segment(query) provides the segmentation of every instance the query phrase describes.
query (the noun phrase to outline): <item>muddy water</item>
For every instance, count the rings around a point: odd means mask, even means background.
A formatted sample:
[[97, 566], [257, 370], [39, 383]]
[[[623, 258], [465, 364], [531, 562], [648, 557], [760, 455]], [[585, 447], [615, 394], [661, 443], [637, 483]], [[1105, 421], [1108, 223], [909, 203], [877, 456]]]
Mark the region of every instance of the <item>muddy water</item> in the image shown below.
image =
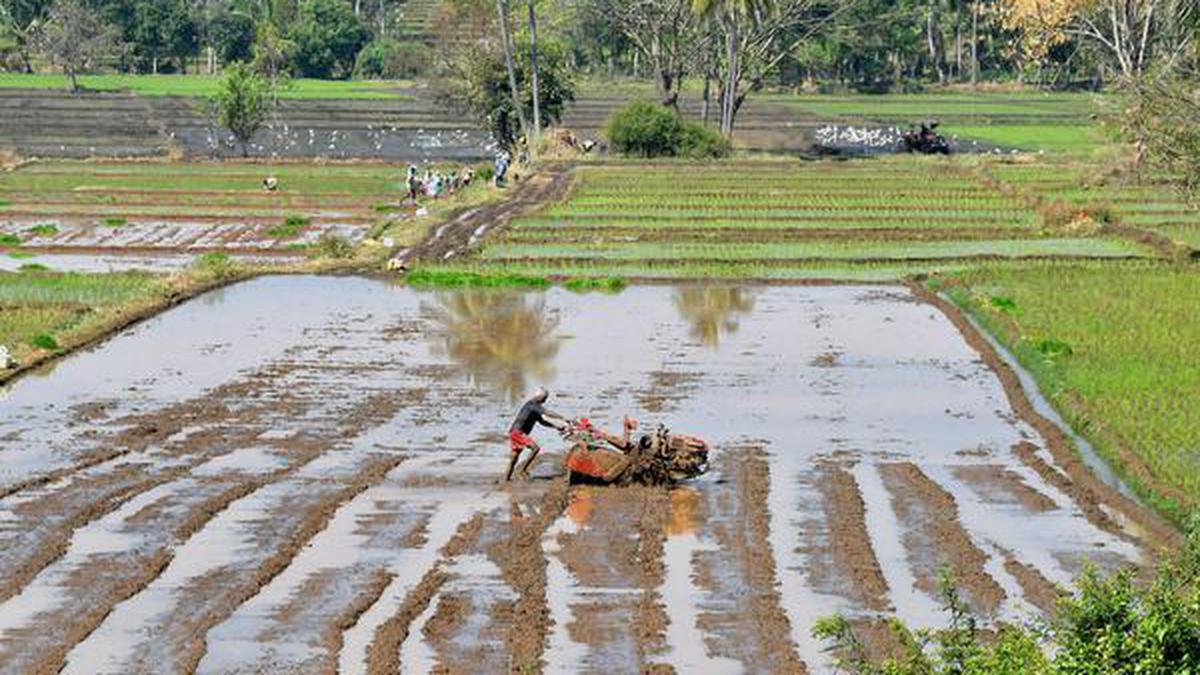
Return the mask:
[[[838, 611], [865, 620], [891, 611], [920, 626], [938, 622], [936, 574], [953, 567], [973, 608], [985, 623], [1025, 616], [1089, 560], [1108, 567], [1142, 560], [1137, 537], [1090, 519], [1059, 481], [1052, 485], [1012, 447], [1025, 441], [1044, 457], [1042, 438], [1010, 410], [999, 382], [943, 315], [901, 289], [886, 287], [638, 287], [615, 296], [544, 292], [419, 292], [361, 278], [263, 278], [199, 298], [9, 388], [0, 412], [0, 672], [291, 672], [494, 671], [540, 663], [548, 672], [632, 671], [667, 663], [681, 672], [822, 672], [828, 665], [810, 631], [817, 619]], [[717, 449], [713, 472], [677, 491], [595, 489], [574, 491], [564, 507], [553, 499], [557, 459], [549, 452], [530, 483], [506, 487], [495, 484], [507, 456], [504, 433], [519, 396], [539, 383], [553, 390], [552, 408], [615, 428], [625, 414], [708, 438]], [[559, 445], [544, 429], [538, 435], [550, 452]]]

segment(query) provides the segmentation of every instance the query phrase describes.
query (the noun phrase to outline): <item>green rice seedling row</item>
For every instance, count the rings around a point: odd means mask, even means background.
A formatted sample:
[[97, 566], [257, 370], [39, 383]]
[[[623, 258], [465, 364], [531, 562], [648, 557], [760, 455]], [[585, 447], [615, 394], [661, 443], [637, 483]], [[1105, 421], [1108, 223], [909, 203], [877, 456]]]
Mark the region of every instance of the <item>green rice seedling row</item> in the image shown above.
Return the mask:
[[686, 260], [691, 259], [728, 260], [863, 259], [921, 259], [988, 256], [1005, 257], [1079, 256], [1086, 257], [1125, 257], [1147, 255], [1146, 249], [1124, 241], [1095, 239], [1022, 239], [1016, 240], [914, 242], [841, 241], [811, 242], [729, 243], [712, 244], [706, 243], [550, 244], [499, 244], [488, 247], [484, 253], [486, 259], [598, 258], [618, 260]]

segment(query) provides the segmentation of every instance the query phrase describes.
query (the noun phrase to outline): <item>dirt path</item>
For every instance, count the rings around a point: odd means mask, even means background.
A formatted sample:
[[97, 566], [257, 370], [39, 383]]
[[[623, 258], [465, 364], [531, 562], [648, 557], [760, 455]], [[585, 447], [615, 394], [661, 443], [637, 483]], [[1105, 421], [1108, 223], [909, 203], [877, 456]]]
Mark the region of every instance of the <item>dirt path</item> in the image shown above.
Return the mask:
[[397, 254], [390, 266], [400, 270], [422, 262], [438, 262], [462, 255], [490, 232], [505, 225], [516, 217], [529, 214], [544, 206], [560, 200], [566, 195], [571, 183], [571, 171], [568, 165], [546, 164], [511, 188], [512, 192], [504, 201], [496, 204], [461, 209], [451, 214], [420, 243]]

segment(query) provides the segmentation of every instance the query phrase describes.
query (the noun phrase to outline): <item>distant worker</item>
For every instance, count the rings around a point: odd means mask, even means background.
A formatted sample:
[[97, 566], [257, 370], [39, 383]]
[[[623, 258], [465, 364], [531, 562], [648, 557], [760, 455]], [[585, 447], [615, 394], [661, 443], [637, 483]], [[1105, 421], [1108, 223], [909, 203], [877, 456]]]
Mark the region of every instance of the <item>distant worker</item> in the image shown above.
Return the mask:
[[418, 203], [418, 197], [420, 190], [420, 182], [418, 176], [418, 170], [415, 165], [409, 164], [406, 176], [406, 186], [408, 193], [408, 197], [414, 205]]
[[462, 170], [461, 177], [461, 183], [462, 187], [469, 187], [474, 177], [474, 169], [470, 167], [467, 167]]
[[498, 187], [505, 183], [508, 169], [511, 158], [508, 152], [504, 151], [500, 151], [496, 156], [494, 163], [494, 184]]
[[566, 421], [562, 416], [547, 410], [544, 406], [550, 394], [543, 388], [539, 388], [521, 407], [510, 428], [509, 435], [511, 455], [505, 481], [511, 481], [522, 451], [527, 448], [533, 452], [520, 469], [520, 476], [527, 480], [531, 466], [540, 452], [540, 446], [529, 436], [537, 424], [561, 430], [565, 427]]
[[278, 188], [278, 181], [276, 177], [269, 175], [263, 179], [262, 185], [264, 190], [270, 192], [275, 192]]

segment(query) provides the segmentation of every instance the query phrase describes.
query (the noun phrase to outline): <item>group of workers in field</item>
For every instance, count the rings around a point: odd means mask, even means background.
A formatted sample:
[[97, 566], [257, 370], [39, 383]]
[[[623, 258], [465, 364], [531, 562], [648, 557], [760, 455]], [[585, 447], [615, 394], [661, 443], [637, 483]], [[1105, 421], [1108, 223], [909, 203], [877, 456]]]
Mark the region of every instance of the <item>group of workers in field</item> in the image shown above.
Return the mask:
[[436, 199], [454, 194], [459, 190], [470, 186], [474, 179], [475, 170], [471, 167], [465, 167], [458, 171], [443, 172], [426, 169], [423, 176], [419, 173], [417, 166], [409, 164], [407, 171], [405, 181], [408, 197], [415, 205], [421, 196]]

